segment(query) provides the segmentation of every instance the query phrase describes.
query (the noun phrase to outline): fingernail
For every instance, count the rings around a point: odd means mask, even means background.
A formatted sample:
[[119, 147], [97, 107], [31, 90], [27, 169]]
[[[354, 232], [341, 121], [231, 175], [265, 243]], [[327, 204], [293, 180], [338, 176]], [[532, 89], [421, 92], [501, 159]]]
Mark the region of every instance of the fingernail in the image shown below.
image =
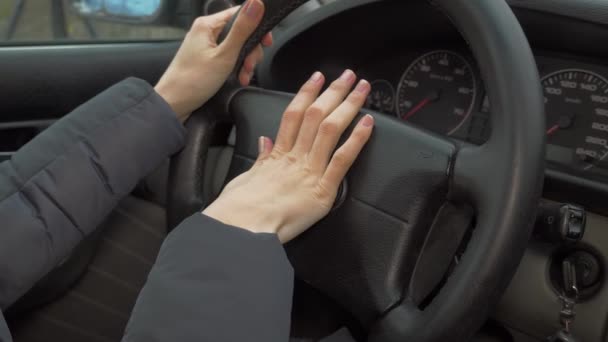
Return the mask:
[[249, 0], [245, 10], [246, 14], [251, 18], [256, 18], [259, 13], [261, 9], [261, 5], [258, 0]]
[[311, 82], [316, 83], [320, 82], [322, 78], [322, 73], [318, 72], [313, 73], [313, 74], [310, 79]]
[[351, 81], [354, 77], [355, 76], [353, 71], [349, 69], [345, 70], [344, 73], [340, 76], [340, 80], [347, 81]]
[[361, 80], [358, 84], [356, 88], [355, 88], [357, 92], [364, 93], [370, 90], [370, 83], [365, 80]]
[[366, 127], [372, 127], [374, 124], [374, 119], [372, 115], [367, 114], [364, 118], [362, 122], [363, 126]]
[[259, 154], [261, 154], [265, 151], [265, 147], [266, 139], [264, 136], [261, 136], [259, 139], [258, 144]]

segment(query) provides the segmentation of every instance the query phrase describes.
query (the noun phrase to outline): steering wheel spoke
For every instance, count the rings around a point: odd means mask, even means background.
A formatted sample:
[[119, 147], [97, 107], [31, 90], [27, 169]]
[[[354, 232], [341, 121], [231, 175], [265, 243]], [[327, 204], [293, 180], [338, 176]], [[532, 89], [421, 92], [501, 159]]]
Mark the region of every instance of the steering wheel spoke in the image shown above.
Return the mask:
[[450, 191], [450, 200], [457, 202], [465, 202], [470, 204], [475, 207], [477, 211], [483, 211], [485, 206], [491, 205], [493, 197], [498, 195], [497, 190], [505, 187], [500, 184], [505, 178], [495, 176], [509, 173], [513, 171], [512, 165], [502, 158], [499, 151], [493, 147], [491, 142], [481, 146], [466, 145], [460, 148], [455, 158], [452, 173]]

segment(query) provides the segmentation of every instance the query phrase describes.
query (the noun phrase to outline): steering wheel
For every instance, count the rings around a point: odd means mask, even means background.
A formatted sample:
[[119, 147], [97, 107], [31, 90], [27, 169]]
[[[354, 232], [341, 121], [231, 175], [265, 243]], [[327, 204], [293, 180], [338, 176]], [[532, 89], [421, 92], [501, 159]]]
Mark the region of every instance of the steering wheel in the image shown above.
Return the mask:
[[[353, 314], [369, 331], [369, 341], [465, 341], [478, 330], [512, 278], [529, 240], [536, 208], [541, 193], [544, 170], [544, 106], [535, 60], [523, 31], [512, 11], [504, 0], [432, 0], [434, 4], [450, 18], [468, 42], [478, 62], [492, 105], [492, 135], [482, 147], [459, 144], [386, 116], [376, 114], [376, 126], [372, 138], [347, 176], [339, 202], [328, 216], [286, 247], [297, 276], [332, 298]], [[205, 205], [202, 182], [207, 151], [218, 129], [235, 124], [237, 134], [235, 150], [227, 181], [250, 168], [257, 156], [257, 137], [276, 135], [282, 114], [293, 95], [253, 88], [240, 88], [227, 84], [214, 103], [200, 109], [216, 115], [196, 115], [189, 121], [189, 145], [172, 162], [169, 208], [173, 224]], [[246, 44], [238, 64], [260, 41], [261, 37], [306, 0], [265, 0], [266, 10], [262, 23]], [[465, 250], [457, 265], [450, 265], [458, 250]]]

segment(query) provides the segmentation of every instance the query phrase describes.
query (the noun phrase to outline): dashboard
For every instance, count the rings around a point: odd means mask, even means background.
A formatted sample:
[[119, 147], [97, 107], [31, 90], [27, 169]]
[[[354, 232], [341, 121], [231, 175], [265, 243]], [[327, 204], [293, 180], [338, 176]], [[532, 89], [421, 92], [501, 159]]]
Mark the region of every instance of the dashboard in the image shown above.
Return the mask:
[[[589, 212], [584, 241], [573, 246], [560, 246], [532, 239], [517, 273], [492, 316], [498, 327], [507, 327], [509, 338], [496, 340], [521, 342], [542, 341], [557, 329], [559, 312], [558, 290], [549, 273], [562, 254], [582, 250], [597, 256], [600, 261], [603, 279], [597, 293], [577, 303], [577, 318], [573, 329], [581, 341], [608, 341], [606, 318], [608, 311], [608, 287], [605, 282], [608, 271], [608, 207], [605, 202], [608, 197], [608, 43], [608, 0], [508, 0], [521, 24], [533, 50], [541, 79], [538, 86], [545, 95], [546, 126], [543, 133], [546, 137], [546, 168], [543, 197], [548, 200], [582, 206]], [[275, 44], [266, 51], [265, 61], [258, 66], [257, 80], [261, 87], [294, 94], [315, 70], [323, 71], [327, 79], [336, 79], [346, 67], [372, 83], [372, 91], [366, 103], [366, 109], [454, 140], [458, 144], [484, 144], [497, 127], [491, 127], [490, 120], [493, 116], [510, 114], [495, 112], [486, 94], [486, 87], [475, 59], [468, 45], [448, 18], [425, 0], [345, 0], [333, 2], [288, 27], [275, 29]]]
[[[545, 95], [546, 125], [543, 133], [546, 137], [546, 168], [543, 198], [561, 203], [571, 203], [584, 207], [588, 213], [587, 230], [584, 241], [574, 246], [559, 246], [532, 239], [515, 277], [492, 316], [499, 327], [507, 327], [511, 338], [499, 340], [520, 342], [543, 341], [558, 328], [559, 304], [556, 287], [549, 273], [561, 253], [583, 250], [597, 256], [602, 266], [602, 283], [600, 291], [577, 304], [577, 317], [574, 329], [581, 341], [608, 341], [606, 322], [608, 295], [605, 277], [608, 272], [608, 207], [605, 202], [608, 197], [608, 43], [608, 0], [508, 0], [521, 24], [533, 50], [541, 79], [538, 86]], [[261, 87], [294, 94], [315, 70], [323, 71], [327, 79], [336, 79], [345, 68], [350, 68], [373, 85], [365, 107], [378, 115], [385, 115], [464, 144], [483, 145], [497, 127], [491, 127], [490, 117], [510, 114], [495, 112], [486, 94], [486, 86], [469, 46], [448, 18], [425, 0], [337, 0], [288, 27], [275, 29], [275, 44], [266, 51], [265, 61], [258, 66], [257, 80]]]
[[[366, 108], [464, 143], [483, 144], [497, 127], [490, 127], [489, 119], [494, 113], [485, 93], [485, 86], [474, 57], [466, 42], [448, 19], [426, 1], [372, 0], [335, 1], [323, 11], [307, 16], [305, 20], [275, 33], [278, 38], [258, 70], [259, 85], [265, 88], [295, 93], [312, 72], [320, 70], [330, 79], [338, 77], [345, 68], [350, 68], [372, 83], [373, 92], [368, 100]], [[524, 7], [513, 7], [534, 51], [546, 100], [547, 139], [545, 196], [553, 200], [574, 202], [608, 216], [608, 208], [604, 205], [608, 190], [608, 45], [596, 43], [608, 41], [608, 17], [594, 16], [594, 22], [536, 9], [541, 3], [552, 4], [551, 10], [561, 9], [557, 2], [573, 7], [572, 13], [589, 13], [585, 11], [576, 11], [572, 2], [559, 0], [549, 1], [541, 0], [527, 1], [509, 0]], [[608, 3], [602, 3], [608, 14]]]
[[[439, 47], [434, 49], [411, 49], [370, 61], [359, 68], [359, 76], [368, 79], [372, 85], [372, 91], [366, 103], [367, 108], [454, 139], [475, 144], [483, 144], [488, 138], [493, 128], [490, 124], [492, 109], [484, 88], [484, 84], [474, 60], [465, 47]], [[539, 52], [536, 57], [541, 79], [541, 86], [545, 95], [547, 148], [547, 167], [556, 171], [608, 183], [608, 68], [598, 63], [582, 62]]]

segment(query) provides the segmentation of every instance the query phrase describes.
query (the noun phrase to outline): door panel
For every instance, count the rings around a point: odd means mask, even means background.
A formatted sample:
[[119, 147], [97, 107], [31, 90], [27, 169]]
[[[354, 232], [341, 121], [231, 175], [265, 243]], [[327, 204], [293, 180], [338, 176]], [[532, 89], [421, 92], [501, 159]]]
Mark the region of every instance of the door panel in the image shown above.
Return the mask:
[[139, 77], [153, 84], [160, 78], [179, 46], [179, 42], [148, 42], [142, 43], [40, 46], [16, 47], [0, 47], [0, 123], [23, 122], [34, 120], [43, 120], [56, 119], [68, 113], [76, 107], [111, 85], [127, 77]]
[[30, 120], [32, 121], [10, 122], [0, 122], [0, 162], [8, 159], [22, 146], [52, 124], [56, 120]]

